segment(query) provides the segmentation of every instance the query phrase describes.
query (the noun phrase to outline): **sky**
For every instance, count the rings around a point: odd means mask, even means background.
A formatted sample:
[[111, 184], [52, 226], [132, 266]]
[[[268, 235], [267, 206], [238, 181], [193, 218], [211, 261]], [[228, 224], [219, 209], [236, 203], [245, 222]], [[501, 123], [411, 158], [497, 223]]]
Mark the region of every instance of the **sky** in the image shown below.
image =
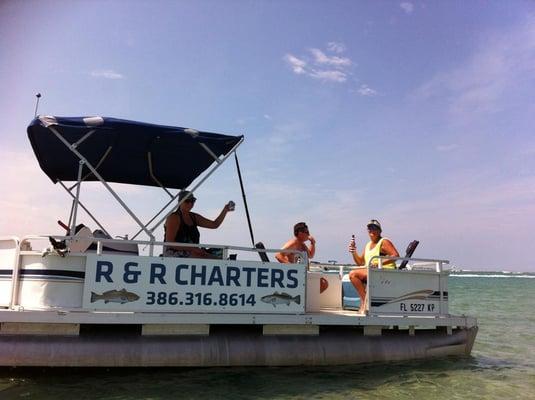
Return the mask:
[[[26, 128], [33, 118], [37, 91], [42, 94], [37, 114], [64, 116], [105, 116], [246, 136], [238, 152], [255, 238], [270, 248], [278, 248], [293, 235], [292, 226], [304, 220], [317, 241], [316, 261], [352, 262], [346, 246], [354, 233], [360, 252], [367, 241], [366, 223], [372, 218], [381, 221], [384, 236], [391, 239], [401, 254], [412, 239], [421, 241], [413, 257], [445, 259], [461, 269], [535, 272], [530, 253], [535, 243], [535, 3], [531, 1], [459, 1], [437, 2], [411, 1], [63, 1], [0, 1], [0, 108], [4, 112], [0, 128], [1, 236], [64, 233], [55, 221], [69, 219], [70, 201], [63, 189], [49, 180], [39, 168], [26, 135]], [[197, 192], [196, 212], [214, 219], [228, 199], [238, 204], [218, 230], [201, 230], [201, 242], [250, 246], [251, 242], [234, 162], [229, 158]], [[132, 220], [97, 183], [82, 185], [82, 200], [114, 236], [138, 232]], [[161, 189], [117, 184], [113, 187], [145, 222], [169, 199]], [[83, 213], [78, 219], [94, 229], [96, 225]], [[157, 228], [157, 239], [163, 239], [163, 228]]]

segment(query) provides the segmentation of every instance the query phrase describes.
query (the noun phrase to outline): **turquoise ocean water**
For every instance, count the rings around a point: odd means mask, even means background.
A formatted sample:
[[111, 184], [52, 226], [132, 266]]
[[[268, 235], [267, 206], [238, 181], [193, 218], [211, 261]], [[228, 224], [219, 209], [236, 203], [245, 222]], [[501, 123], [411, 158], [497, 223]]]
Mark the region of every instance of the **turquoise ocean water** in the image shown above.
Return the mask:
[[88, 399], [125, 400], [130, 399], [337, 399], [501, 399], [535, 399], [535, 274], [465, 273], [449, 276], [450, 313], [471, 315], [478, 318], [479, 331], [471, 357], [462, 359], [444, 359], [429, 361], [365, 365], [347, 367], [313, 368], [300, 367], [278, 368], [140, 369], [0, 369], [0, 400], [19, 399], [75, 400]]

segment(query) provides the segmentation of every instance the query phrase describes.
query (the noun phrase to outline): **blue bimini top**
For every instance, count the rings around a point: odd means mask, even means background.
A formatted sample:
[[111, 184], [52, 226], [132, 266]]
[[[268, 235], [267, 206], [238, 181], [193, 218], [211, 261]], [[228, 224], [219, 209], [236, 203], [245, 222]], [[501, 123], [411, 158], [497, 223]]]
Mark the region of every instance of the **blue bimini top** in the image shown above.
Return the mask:
[[[40, 116], [31, 122], [27, 129], [28, 136], [41, 168], [54, 183], [61, 181], [77, 181], [80, 160], [69, 146], [75, 144], [74, 149], [82, 155], [97, 171], [105, 181], [110, 182], [163, 187], [177, 189], [185, 188], [216, 161], [209, 151], [218, 157], [224, 156], [233, 150], [243, 140], [243, 136], [233, 136], [199, 131], [188, 128], [164, 126], [105, 117], [62, 117]], [[83, 181], [94, 181], [98, 180], [85, 165], [83, 171]], [[55, 132], [62, 136], [69, 145], [62, 142]]]

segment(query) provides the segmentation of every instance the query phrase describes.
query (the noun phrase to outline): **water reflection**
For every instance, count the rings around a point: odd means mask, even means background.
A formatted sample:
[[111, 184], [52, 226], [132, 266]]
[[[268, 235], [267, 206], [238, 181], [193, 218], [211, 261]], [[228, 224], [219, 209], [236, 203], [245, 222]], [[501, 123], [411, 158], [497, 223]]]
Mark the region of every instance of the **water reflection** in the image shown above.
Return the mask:
[[470, 357], [459, 359], [443, 359], [434, 361], [317, 368], [307, 367], [263, 368], [218, 368], [98, 369], [84, 368], [80, 369], [24, 368], [0, 370], [0, 398], [8, 400], [25, 398], [38, 399], [108, 399], [112, 400], [145, 399], [157, 400], [164, 399], [196, 399], [200, 398], [221, 399], [305, 399], [392, 398], [417, 400], [432, 397], [441, 398], [445, 391], [450, 391], [454, 387], [466, 394], [479, 375], [495, 374], [514, 367], [491, 359]]

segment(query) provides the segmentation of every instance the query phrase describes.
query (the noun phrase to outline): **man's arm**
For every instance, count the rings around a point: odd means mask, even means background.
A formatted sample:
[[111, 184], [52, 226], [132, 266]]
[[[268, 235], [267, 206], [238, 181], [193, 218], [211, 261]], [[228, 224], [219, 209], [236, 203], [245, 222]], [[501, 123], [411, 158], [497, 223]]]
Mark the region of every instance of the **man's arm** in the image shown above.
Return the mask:
[[363, 255], [359, 255], [357, 250], [356, 247], [354, 235], [353, 237], [349, 244], [349, 251], [351, 254], [354, 261], [358, 266], [362, 266], [365, 264], [364, 255], [364, 250], [362, 254]]
[[365, 266], [364, 253], [363, 251], [362, 255], [359, 255], [356, 249], [355, 250], [351, 252], [354, 262], [359, 266]]
[[[397, 250], [393, 244], [389, 239], [383, 239], [383, 241], [381, 245], [380, 254], [382, 256], [399, 257], [399, 254]], [[395, 263], [395, 261], [387, 258], [388, 259], [383, 259], [383, 263], [388, 262], [389, 264], [391, 263]]]
[[287, 257], [286, 258], [286, 254], [282, 253], [277, 253], [276, 252], [275, 257], [280, 263], [289, 263], [289, 261]]
[[388, 256], [395, 257], [399, 257], [399, 254], [397, 250], [393, 244], [389, 239], [383, 239], [382, 245], [381, 248], [381, 253]]
[[310, 247], [307, 247], [307, 250], [309, 259], [311, 259], [314, 257], [316, 248], [315, 246], [316, 244], [316, 240], [310, 234], [308, 238], [308, 239], [310, 242]]

